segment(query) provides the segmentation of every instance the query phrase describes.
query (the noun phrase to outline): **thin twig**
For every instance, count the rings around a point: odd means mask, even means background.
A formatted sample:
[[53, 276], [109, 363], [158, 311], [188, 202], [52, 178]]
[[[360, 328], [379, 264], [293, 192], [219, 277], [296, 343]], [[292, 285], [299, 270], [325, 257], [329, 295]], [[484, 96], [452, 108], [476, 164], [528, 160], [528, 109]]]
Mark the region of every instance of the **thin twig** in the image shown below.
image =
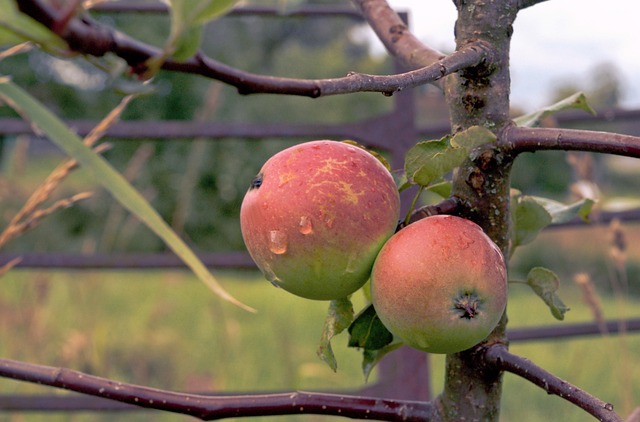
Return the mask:
[[576, 405], [600, 420], [610, 422], [622, 422], [622, 418], [614, 412], [612, 404], [603, 401], [597, 398], [543, 369], [524, 357], [518, 356], [509, 352], [505, 346], [500, 344], [495, 344], [487, 348], [485, 355], [487, 362], [494, 364], [497, 368], [517, 375], [527, 380], [540, 387], [549, 394], [556, 395]]
[[511, 2], [516, 9], [521, 10], [538, 4], [546, 1], [548, 0], [511, 0]]
[[229, 396], [211, 396], [173, 392], [125, 383], [90, 375], [69, 369], [52, 367], [4, 359], [0, 359], [0, 376], [55, 387], [143, 407], [194, 416], [202, 420], [212, 420], [243, 416], [257, 416], [299, 414], [317, 414], [341, 416], [353, 418], [383, 420], [428, 421], [435, 419], [436, 410], [431, 402], [400, 401], [342, 395], [306, 392]]
[[[379, 92], [389, 95], [401, 90], [436, 81], [447, 75], [462, 69], [475, 66], [488, 59], [490, 52], [488, 45], [484, 43], [468, 45], [446, 57], [437, 53], [438, 61], [433, 61], [434, 55], [428, 61], [429, 65], [413, 71], [394, 75], [373, 75], [354, 72], [340, 78], [306, 80], [304, 79], [274, 77], [246, 72], [219, 62], [200, 52], [186, 61], [180, 62], [170, 59], [164, 61], [160, 68], [166, 70], [199, 75], [214, 79], [236, 87], [241, 94], [269, 93], [314, 97], [360, 92]], [[161, 49], [141, 42], [115, 30], [86, 19], [75, 18], [60, 24], [61, 17], [56, 9], [37, 0], [24, 0], [18, 3], [21, 11], [44, 25], [65, 40], [73, 51], [94, 56], [102, 56], [108, 53], [113, 53], [126, 61], [136, 73], [143, 74], [147, 71], [145, 63], [153, 57], [160, 57], [164, 54]]]

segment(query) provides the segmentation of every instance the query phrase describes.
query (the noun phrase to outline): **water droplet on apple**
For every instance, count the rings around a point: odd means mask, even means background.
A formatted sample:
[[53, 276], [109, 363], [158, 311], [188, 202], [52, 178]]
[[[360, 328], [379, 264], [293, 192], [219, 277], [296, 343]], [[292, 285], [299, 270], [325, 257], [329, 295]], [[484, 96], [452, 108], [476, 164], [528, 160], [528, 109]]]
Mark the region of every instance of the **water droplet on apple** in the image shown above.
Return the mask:
[[269, 265], [264, 265], [263, 272], [263, 273], [265, 277], [274, 287], [279, 288], [281, 287], [282, 280], [277, 277]]
[[350, 255], [348, 259], [347, 264], [345, 271], [348, 273], [354, 273], [356, 270], [358, 265], [359, 259], [358, 254], [354, 252]]
[[285, 233], [279, 230], [271, 230], [269, 233], [269, 248], [271, 252], [277, 255], [281, 255], [287, 252], [288, 245], [287, 244], [287, 237]]
[[302, 216], [300, 220], [299, 226], [299, 230], [301, 234], [306, 235], [312, 234], [313, 232], [313, 227], [311, 219], [307, 216]]

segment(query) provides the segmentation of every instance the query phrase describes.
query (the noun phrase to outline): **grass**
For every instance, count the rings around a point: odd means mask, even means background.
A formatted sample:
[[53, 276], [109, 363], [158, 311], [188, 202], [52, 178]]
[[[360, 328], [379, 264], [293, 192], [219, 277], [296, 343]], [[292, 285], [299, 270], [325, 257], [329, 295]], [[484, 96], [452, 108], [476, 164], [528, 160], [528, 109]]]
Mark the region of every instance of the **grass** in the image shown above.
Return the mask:
[[[189, 273], [180, 271], [122, 272], [41, 272], [14, 270], [2, 279], [0, 293], [0, 337], [11, 341], [0, 341], [1, 357], [57, 366], [63, 366], [123, 381], [180, 391], [219, 391], [230, 392], [286, 390], [335, 390], [354, 389], [363, 385], [359, 352], [346, 349], [346, 335], [341, 335], [334, 342], [340, 369], [335, 374], [315, 356], [315, 349], [322, 329], [327, 303], [300, 299], [274, 288], [253, 272], [230, 272], [221, 274], [222, 283], [234, 296], [259, 310], [255, 315], [222, 303]], [[512, 344], [512, 351], [525, 356], [554, 373], [612, 403], [625, 416], [639, 403], [640, 371], [636, 358], [640, 353], [640, 336], [629, 335], [546, 342]], [[507, 373], [503, 401], [503, 420], [533, 421], [548, 420], [581, 421], [588, 419], [584, 412]], [[556, 322], [541, 301], [522, 286], [512, 286], [509, 309], [512, 327], [545, 324], [562, 324], [590, 320], [590, 309], [581, 303], [579, 290], [569, 285], [563, 286], [562, 297], [572, 309], [564, 322]], [[0, 416], [10, 421], [110, 421], [114, 415], [90, 413], [60, 414], [15, 413]], [[50, 393], [57, 390], [0, 378], [0, 393]], [[188, 417], [155, 412], [132, 412], [118, 415], [118, 419], [130, 421], [182, 421]], [[626, 309], [629, 316], [638, 316], [637, 301], [622, 305], [611, 298], [602, 297], [603, 308], [606, 318], [617, 318], [619, 309]], [[443, 375], [443, 356], [431, 357], [433, 392], [440, 392]], [[288, 417], [251, 419], [266, 421], [278, 420], [297, 421], [340, 420], [316, 416]]]

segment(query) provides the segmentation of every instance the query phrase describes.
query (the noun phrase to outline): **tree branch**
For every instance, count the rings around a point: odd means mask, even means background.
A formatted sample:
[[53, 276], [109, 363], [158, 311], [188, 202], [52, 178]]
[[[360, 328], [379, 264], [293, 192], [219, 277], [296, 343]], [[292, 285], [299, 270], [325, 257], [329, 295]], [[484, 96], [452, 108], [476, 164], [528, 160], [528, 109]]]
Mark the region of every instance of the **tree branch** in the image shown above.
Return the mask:
[[416, 38], [409, 30], [406, 24], [388, 4], [386, 0], [353, 0], [354, 5], [359, 9], [387, 50], [405, 66], [410, 69], [414, 69], [426, 66], [435, 63], [444, 56], [442, 53], [427, 46]]
[[530, 7], [548, 0], [511, 0], [512, 5], [517, 9], [520, 10]]
[[576, 405], [602, 421], [608, 421], [612, 422], [617, 421], [622, 422], [622, 418], [613, 411], [613, 405], [605, 402], [589, 394], [543, 369], [539, 367], [527, 359], [510, 353], [504, 345], [499, 344], [495, 344], [487, 348], [485, 355], [487, 362], [494, 364], [498, 369], [513, 373], [527, 380], [540, 387], [549, 394], [556, 395]]
[[431, 402], [400, 401], [342, 395], [304, 392], [252, 395], [226, 396], [211, 396], [173, 392], [119, 382], [86, 374], [73, 370], [26, 363], [0, 358], [0, 376], [59, 388], [148, 408], [189, 415], [204, 420], [212, 420], [243, 416], [262, 416], [296, 414], [316, 414], [331, 415], [362, 419], [424, 421], [434, 420], [437, 411]]
[[640, 137], [606, 132], [555, 128], [529, 128], [513, 126], [509, 126], [501, 133], [500, 140], [506, 147], [506, 152], [516, 155], [523, 152], [534, 152], [540, 150], [570, 150], [594, 152], [619, 155], [640, 158]]
[[[446, 57], [438, 54], [438, 61], [430, 61], [431, 65], [409, 72], [392, 75], [373, 75], [358, 73], [351, 73], [341, 78], [308, 80], [276, 77], [254, 74], [226, 65], [200, 53], [183, 62], [167, 59], [160, 67], [166, 70], [199, 75], [218, 80], [236, 87], [241, 94], [267, 93], [315, 97], [358, 92], [379, 92], [389, 95], [400, 90], [436, 81], [447, 75], [468, 67], [472, 67], [486, 60], [490, 52], [486, 43], [470, 44], [470, 45]], [[97, 56], [113, 53], [125, 60], [135, 72], [141, 74], [147, 71], [145, 63], [152, 57], [162, 57], [162, 51], [158, 48], [141, 42], [115, 30], [86, 19], [69, 18], [67, 14], [62, 14], [52, 7], [37, 0], [23, 0], [17, 3], [21, 11], [43, 24], [66, 41], [72, 50], [79, 53]]]
[[[408, 224], [413, 223], [427, 217], [435, 215], [446, 214], [450, 215], [454, 214], [459, 205], [458, 198], [454, 197], [450, 197], [436, 204], [424, 206], [413, 211], [409, 219]], [[403, 228], [407, 225], [404, 221], [399, 224], [397, 229], [399, 230]]]

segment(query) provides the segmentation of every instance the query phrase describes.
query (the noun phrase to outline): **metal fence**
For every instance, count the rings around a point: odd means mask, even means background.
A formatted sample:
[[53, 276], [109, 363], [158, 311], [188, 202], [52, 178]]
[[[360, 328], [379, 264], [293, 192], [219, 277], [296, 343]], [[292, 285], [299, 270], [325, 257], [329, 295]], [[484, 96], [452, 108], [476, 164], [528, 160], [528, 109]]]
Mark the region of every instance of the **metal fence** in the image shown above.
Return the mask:
[[[228, 124], [209, 122], [160, 121], [121, 121], [109, 129], [105, 137], [113, 139], [176, 139], [203, 138], [212, 141], [228, 138], [320, 138], [354, 139], [365, 145], [385, 150], [391, 157], [394, 168], [402, 168], [405, 152], [419, 139], [437, 138], [449, 132], [448, 121], [419, 128], [416, 123], [416, 106], [414, 92], [407, 90], [394, 95], [394, 106], [391, 112], [364, 121], [333, 125], [279, 124], [275, 125], [250, 123]], [[61, 269], [128, 269], [183, 268], [184, 264], [175, 255], [168, 253], [122, 253], [91, 255], [80, 255], [64, 253], [23, 253], [18, 268]], [[0, 395], [0, 412], [37, 411], [131, 411], [144, 409], [106, 399], [79, 395], [38, 394], [34, 395]], [[417, 391], [406, 383], [407, 375], [414, 379], [416, 373], [428, 374], [428, 362], [425, 354], [404, 350], [393, 354], [382, 364], [378, 383], [361, 391], [350, 392], [379, 395], [403, 393], [405, 398], [429, 399], [428, 388]], [[566, 113], [556, 118], [558, 126], [568, 127], [615, 124], [618, 131], [622, 128], [629, 134], [640, 135], [640, 110], [607, 110], [595, 116], [575, 113]], [[550, 327], [544, 326], [509, 330], [508, 335], [511, 342], [552, 340], [602, 334], [604, 328], [594, 322]], [[331, 6], [307, 6], [283, 13], [277, 9], [257, 7], [236, 9], [232, 14], [280, 17], [326, 17], [345, 16], [361, 21], [360, 15], [354, 9]], [[241, 252], [201, 253], [201, 258], [206, 265], [215, 268], [254, 268], [253, 262], [247, 253]], [[130, 4], [119, 2], [101, 4], [98, 9], [107, 12], [166, 13], [166, 7], [158, 4]], [[0, 136], [13, 136], [33, 133], [29, 124], [20, 119], [2, 118], [0, 122]], [[608, 333], [640, 331], [640, 318], [621, 321], [606, 321], [605, 328]], [[602, 224], [616, 217], [624, 221], [637, 221], [640, 217], [640, 210], [603, 214], [598, 222]], [[86, 135], [98, 122], [79, 120], [66, 122], [80, 135]], [[18, 255], [3, 251], [0, 255], [0, 265], [6, 264]], [[556, 228], [579, 225], [583, 222], [575, 221]], [[408, 21], [406, 12], [402, 17]], [[405, 369], [396, 370], [399, 365]]]

